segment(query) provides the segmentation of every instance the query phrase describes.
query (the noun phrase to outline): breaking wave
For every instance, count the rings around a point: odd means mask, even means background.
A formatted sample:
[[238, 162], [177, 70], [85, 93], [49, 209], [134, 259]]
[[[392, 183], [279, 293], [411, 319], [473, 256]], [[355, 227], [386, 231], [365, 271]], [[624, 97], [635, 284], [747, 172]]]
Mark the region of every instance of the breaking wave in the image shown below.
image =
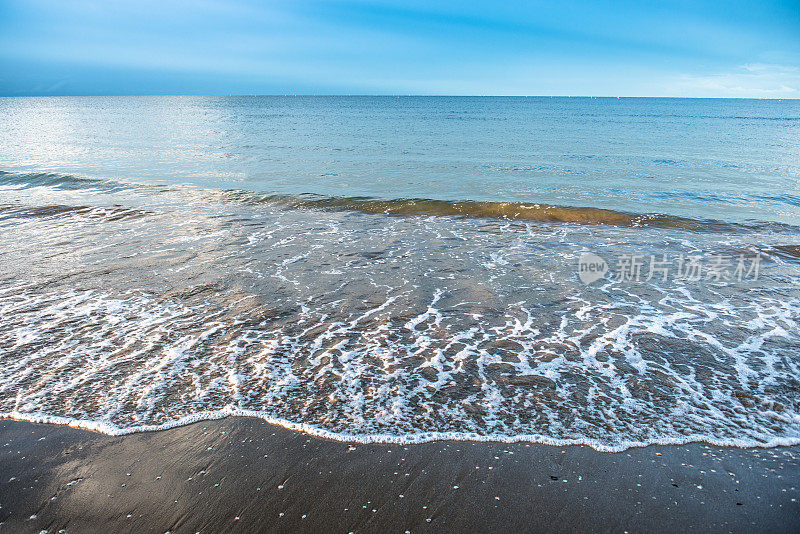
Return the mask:
[[394, 216], [430, 216], [480, 218], [524, 221], [531, 222], [666, 228], [696, 232], [741, 233], [756, 231], [769, 231], [781, 233], [797, 233], [797, 227], [778, 222], [753, 220], [740, 222], [685, 217], [651, 213], [639, 214], [594, 207], [562, 206], [528, 202], [515, 202], [413, 198], [382, 199], [366, 197], [340, 197], [311, 194], [266, 194], [240, 190], [205, 190], [194, 188], [163, 185], [126, 184], [105, 179], [86, 178], [49, 173], [33, 173], [19, 174], [0, 171], [0, 178], [5, 183], [23, 187], [51, 187], [68, 190], [83, 189], [114, 193], [137, 190], [142, 194], [177, 193], [201, 196], [209, 202], [238, 202], [246, 204], [267, 204], [288, 208], [333, 211], [347, 211]]

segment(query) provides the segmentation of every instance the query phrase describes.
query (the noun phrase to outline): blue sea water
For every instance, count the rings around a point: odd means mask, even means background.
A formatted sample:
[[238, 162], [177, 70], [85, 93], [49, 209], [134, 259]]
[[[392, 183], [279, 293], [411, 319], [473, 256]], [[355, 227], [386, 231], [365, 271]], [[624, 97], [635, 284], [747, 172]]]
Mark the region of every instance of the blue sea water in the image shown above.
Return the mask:
[[5, 171], [49, 172], [153, 184], [190, 184], [196, 187], [293, 194], [314, 193], [328, 196], [529, 202], [706, 218], [753, 219], [797, 223], [800, 212], [800, 101], [644, 98], [316, 97], [129, 97], [1, 99], [0, 124], [4, 133], [0, 166]]
[[[444, 437], [588, 444], [605, 451], [646, 444], [697, 441], [749, 446], [800, 443], [800, 184], [800, 101], [684, 99], [393, 97], [172, 97], [3, 98], [0, 107], [0, 410], [5, 416], [83, 425], [113, 433], [159, 428], [226, 414], [252, 415], [338, 439], [411, 442]], [[592, 253], [609, 265], [608, 276], [588, 285], [579, 277], [580, 259]], [[702, 264], [697, 277], [681, 276], [690, 257]]]

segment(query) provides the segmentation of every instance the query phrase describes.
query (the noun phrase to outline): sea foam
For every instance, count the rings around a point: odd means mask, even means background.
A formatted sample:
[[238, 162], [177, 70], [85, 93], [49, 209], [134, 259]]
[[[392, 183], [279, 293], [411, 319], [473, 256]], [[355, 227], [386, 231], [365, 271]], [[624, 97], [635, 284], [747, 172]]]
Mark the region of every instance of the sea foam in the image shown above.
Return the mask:
[[[6, 270], [0, 288], [0, 416], [75, 426], [111, 434], [157, 430], [224, 416], [249, 416], [325, 438], [362, 442], [411, 443], [443, 439], [586, 445], [606, 452], [637, 446], [704, 441], [718, 445], [773, 446], [799, 443], [800, 270], [796, 259], [771, 230], [697, 232], [697, 228], [597, 225], [421, 214], [410, 216], [242, 201], [239, 194], [172, 188], [156, 193], [149, 188], [78, 184], [65, 189], [48, 181], [15, 180], [0, 189], [0, 255]], [[621, 255], [764, 254], [760, 279], [719, 283], [678, 280], [603, 281], [587, 286], [577, 276], [577, 259], [588, 249], [611, 261]]]

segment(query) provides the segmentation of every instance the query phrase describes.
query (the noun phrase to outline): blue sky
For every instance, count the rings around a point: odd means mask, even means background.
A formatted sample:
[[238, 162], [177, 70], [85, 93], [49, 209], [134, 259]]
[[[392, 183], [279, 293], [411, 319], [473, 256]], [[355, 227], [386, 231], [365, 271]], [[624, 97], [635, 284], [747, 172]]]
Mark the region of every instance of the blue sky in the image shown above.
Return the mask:
[[116, 94], [436, 94], [743, 97], [800, 98], [800, 0], [711, 2], [691, 1], [592, 2], [561, 0], [552, 2], [396, 1], [278, 1], [72, 0], [3, 0], [0, 4], [0, 95]]

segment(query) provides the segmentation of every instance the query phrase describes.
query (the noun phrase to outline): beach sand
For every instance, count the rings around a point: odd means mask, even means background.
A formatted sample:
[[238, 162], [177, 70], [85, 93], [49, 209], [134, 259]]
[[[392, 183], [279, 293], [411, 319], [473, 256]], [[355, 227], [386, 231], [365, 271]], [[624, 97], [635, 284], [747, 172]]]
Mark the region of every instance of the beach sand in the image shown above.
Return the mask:
[[800, 531], [800, 447], [764, 449], [721, 448], [704, 444], [647, 447], [618, 453], [600, 453], [586, 447], [556, 447], [525, 443], [511, 444], [444, 441], [413, 445], [366, 445], [331, 441], [280, 428], [252, 418], [226, 418], [163, 431], [114, 437], [74, 428], [0, 420], [0, 532], [181, 532], [402, 532], [671, 531], [747, 532], [752, 531]]

